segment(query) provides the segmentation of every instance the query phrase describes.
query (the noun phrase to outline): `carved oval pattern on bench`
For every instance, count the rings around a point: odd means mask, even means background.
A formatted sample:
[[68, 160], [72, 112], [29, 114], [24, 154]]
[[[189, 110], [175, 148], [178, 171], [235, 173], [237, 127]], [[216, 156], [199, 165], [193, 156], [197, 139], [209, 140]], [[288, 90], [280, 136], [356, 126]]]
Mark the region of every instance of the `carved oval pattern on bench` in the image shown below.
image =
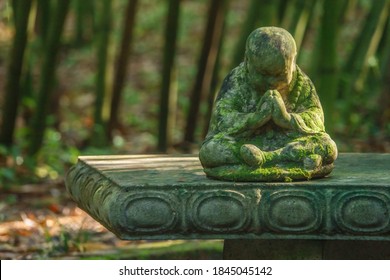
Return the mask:
[[348, 192], [340, 197], [337, 202], [335, 217], [336, 217], [336, 222], [342, 227], [355, 233], [374, 233], [384, 231], [389, 227], [390, 217], [390, 200], [388, 196], [382, 193]]
[[157, 192], [143, 194], [141, 195], [134, 195], [128, 198], [125, 208], [125, 218], [122, 223], [124, 227], [132, 231], [137, 232], [160, 233], [168, 230], [174, 227], [177, 221], [177, 207], [178, 203], [171, 198], [162, 193]]
[[201, 230], [205, 230], [217, 232], [228, 232], [244, 230], [248, 223], [249, 217], [248, 211], [244, 204], [245, 196], [239, 192], [227, 191], [222, 191], [217, 193], [211, 192], [202, 195], [196, 199], [191, 207], [192, 209], [192, 219], [197, 227]]
[[312, 192], [302, 191], [280, 191], [282, 192], [277, 192], [270, 195], [268, 207], [265, 207], [265, 214], [268, 224], [272, 230], [280, 232], [295, 232], [293, 233], [302, 232], [310, 232], [318, 229], [322, 221], [322, 217], [319, 205], [318, 199]]

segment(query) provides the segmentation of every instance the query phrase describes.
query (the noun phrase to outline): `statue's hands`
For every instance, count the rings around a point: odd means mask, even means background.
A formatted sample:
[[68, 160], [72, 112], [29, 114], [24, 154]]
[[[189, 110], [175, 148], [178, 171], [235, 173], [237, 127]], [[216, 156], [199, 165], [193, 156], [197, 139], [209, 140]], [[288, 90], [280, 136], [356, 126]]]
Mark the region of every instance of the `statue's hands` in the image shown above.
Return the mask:
[[256, 129], [262, 126], [270, 120], [271, 120], [272, 116], [272, 106], [273, 108], [272, 100], [270, 96], [267, 95], [271, 94], [267, 92], [261, 99], [257, 105], [256, 110], [255, 112], [251, 113], [250, 112], [251, 116], [248, 124], [250, 128], [251, 129]]
[[291, 115], [288, 113], [284, 102], [282, 97], [278, 91], [276, 90], [271, 90], [273, 94], [270, 94], [270, 97], [272, 105], [272, 120], [279, 126], [285, 128], [290, 128]]
[[269, 117], [270, 120], [272, 116], [272, 115], [274, 99], [274, 90], [268, 90], [262, 97], [257, 105], [257, 112], [265, 116]]
[[258, 128], [263, 125], [272, 119], [274, 123], [281, 127], [286, 128], [291, 128], [291, 115], [287, 111], [285, 104], [281, 95], [277, 90], [268, 90], [263, 96], [257, 106], [257, 112], [252, 116], [254, 117], [251, 122], [253, 124], [250, 126]]
[[259, 102], [257, 106], [257, 111], [261, 111], [266, 106], [263, 104], [269, 104], [270, 106], [273, 102], [274, 92], [274, 90], [268, 90], [262, 97]]

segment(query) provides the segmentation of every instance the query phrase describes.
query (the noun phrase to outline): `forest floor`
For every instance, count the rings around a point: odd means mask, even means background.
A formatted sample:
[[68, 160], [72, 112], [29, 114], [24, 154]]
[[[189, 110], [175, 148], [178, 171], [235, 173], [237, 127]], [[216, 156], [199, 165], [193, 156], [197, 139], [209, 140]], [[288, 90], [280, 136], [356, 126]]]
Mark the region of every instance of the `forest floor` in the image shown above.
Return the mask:
[[0, 193], [0, 259], [143, 259], [222, 259], [222, 253], [223, 241], [219, 240], [202, 241], [198, 240], [185, 241], [181, 240], [159, 241], [127, 241], [121, 240], [76, 206], [66, 193], [65, 187], [62, 181], [43, 184], [26, 184]]

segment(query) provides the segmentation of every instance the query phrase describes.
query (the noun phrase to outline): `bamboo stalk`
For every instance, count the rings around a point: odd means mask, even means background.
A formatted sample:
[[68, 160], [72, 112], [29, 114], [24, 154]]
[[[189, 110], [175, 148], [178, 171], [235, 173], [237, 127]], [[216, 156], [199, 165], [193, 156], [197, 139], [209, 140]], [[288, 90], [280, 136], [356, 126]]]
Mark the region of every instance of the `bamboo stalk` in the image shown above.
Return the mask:
[[8, 68], [5, 91], [4, 107], [2, 117], [2, 123], [0, 127], [0, 144], [7, 146], [11, 146], [13, 143], [14, 130], [15, 130], [17, 114], [21, 96], [21, 92], [20, 83], [24, 57], [27, 40], [27, 30], [28, 22], [32, 1], [28, 0], [23, 2], [14, 3], [15, 5], [17, 17], [15, 17], [15, 35], [14, 35]]
[[69, 1], [57, 0], [53, 13], [53, 20], [52, 20], [48, 30], [48, 35], [42, 64], [40, 82], [36, 110], [33, 116], [31, 127], [31, 139], [28, 151], [29, 155], [34, 155], [38, 152], [42, 145], [46, 126], [46, 119], [48, 110], [50, 94], [51, 94], [54, 84], [55, 76], [55, 69], [57, 60], [57, 56], [60, 45], [60, 40], [69, 5]]
[[75, 30], [74, 41], [75, 45], [81, 45], [84, 39], [84, 30], [85, 30], [84, 26], [85, 22], [85, 18], [83, 17], [87, 16], [87, 9], [86, 2], [90, 0], [85, 0], [79, 1], [81, 0], [75, 0], [74, 2], [73, 0], [75, 15]]
[[110, 108], [109, 131], [111, 136], [114, 129], [119, 126], [120, 104], [121, 99], [125, 80], [128, 70], [128, 58], [131, 52], [131, 46], [132, 40], [138, 0], [128, 0], [128, 1], [125, 13], [125, 18], [123, 22], [123, 31], [121, 39], [122, 39], [118, 56], [117, 58], [113, 84], [111, 104]]
[[360, 92], [364, 87], [365, 82], [367, 77], [369, 68], [367, 67], [369, 59], [374, 56], [377, 51], [380, 41], [385, 31], [387, 20], [389, 16], [390, 2], [387, 2], [379, 16], [379, 17], [374, 33], [373, 33], [369, 44], [363, 60], [365, 65], [362, 69], [357, 77], [354, 87]]
[[381, 15], [385, 12], [385, 8], [388, 4], [388, 0], [377, 0], [372, 2], [372, 5], [368, 16], [357, 40], [352, 51], [349, 56], [347, 61], [343, 68], [343, 72], [345, 76], [343, 83], [342, 93], [344, 98], [348, 104], [352, 104], [354, 98], [352, 94], [351, 94], [354, 89], [357, 80], [361, 72], [365, 65], [367, 59], [367, 55], [373, 36], [375, 33], [378, 23], [381, 19]]
[[47, 39], [50, 25], [51, 15], [51, 7], [52, 1], [48, 0], [37, 0], [37, 4], [36, 23], [36, 30], [42, 40], [43, 43], [45, 43]]
[[99, 30], [97, 41], [97, 70], [95, 82], [95, 98], [94, 123], [91, 141], [91, 145], [98, 147], [106, 146], [108, 137], [104, 115], [104, 109], [105, 99], [108, 98], [108, 68], [109, 48], [111, 27], [112, 7], [112, 0], [103, 0], [100, 4], [97, 22], [98, 32]]
[[386, 69], [388, 68], [388, 64], [390, 61], [390, 13], [388, 16], [387, 23], [385, 29], [383, 33], [383, 37], [380, 43], [379, 50], [378, 58], [380, 62], [380, 68], [381, 76], [383, 77], [387, 75], [387, 73]]
[[174, 61], [176, 50], [176, 42], [178, 30], [178, 25], [180, 6], [180, 0], [169, 0], [167, 20], [165, 31], [165, 43], [163, 59], [162, 81], [161, 85], [160, 100], [159, 129], [158, 140], [158, 150], [161, 152], [166, 152], [168, 147], [171, 143], [172, 124], [170, 120], [170, 114], [172, 111], [172, 90], [172, 82], [174, 75]]
[[197, 126], [198, 120], [199, 109], [202, 97], [203, 96], [210, 91], [213, 72], [215, 65], [221, 37], [225, 13], [223, 12], [227, 2], [219, 0], [213, 0], [210, 4], [208, 14], [208, 19], [205, 30], [202, 49], [198, 65], [198, 70], [191, 96], [190, 101], [190, 106], [187, 118], [184, 139], [184, 143], [194, 143], [194, 138], [195, 130]]
[[320, 47], [318, 70], [318, 80], [317, 87], [318, 91], [324, 111], [325, 118], [327, 122], [327, 129], [330, 133], [334, 130], [335, 110], [335, 106], [338, 88], [338, 65], [337, 46], [339, 30], [339, 20], [343, 2], [339, 0], [323, 0], [323, 13], [321, 22], [321, 26], [319, 42]]
[[[231, 68], [233, 68], [237, 66], [243, 61], [245, 49], [246, 40], [250, 33], [256, 28], [261, 26], [274, 25], [277, 23], [278, 5], [280, 0], [251, 0], [247, 12], [247, 16], [241, 28], [241, 35], [236, 44], [232, 61]], [[259, 24], [259, 26], [256, 25]]]
[[[202, 137], [205, 138], [208, 132], [210, 121], [211, 118], [214, 105], [215, 98], [217, 94], [218, 90], [218, 88], [217, 88], [220, 83], [220, 66], [221, 62], [222, 50], [226, 34], [225, 31], [226, 24], [226, 20], [224, 20], [221, 33], [222, 32], [219, 44], [219, 48], [218, 50], [214, 68], [212, 76], [210, 89], [207, 98], [207, 111], [205, 119], [205, 121], [203, 129]], [[227, 5], [226, 5], [226, 11], [227, 9]]]
[[311, 15], [316, 4], [317, 0], [305, 1], [307, 0], [299, 0], [296, 5], [293, 18], [288, 29], [293, 36], [296, 42], [297, 48], [299, 50], [303, 40], [307, 27], [308, 27], [309, 19]]

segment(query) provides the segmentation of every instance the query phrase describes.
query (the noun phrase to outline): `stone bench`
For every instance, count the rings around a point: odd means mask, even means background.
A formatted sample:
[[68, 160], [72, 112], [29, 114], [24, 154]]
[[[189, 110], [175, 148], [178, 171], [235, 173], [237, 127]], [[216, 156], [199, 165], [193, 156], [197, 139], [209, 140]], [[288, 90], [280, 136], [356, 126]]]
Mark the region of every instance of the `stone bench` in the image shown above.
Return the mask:
[[150, 239], [225, 239], [224, 258], [229, 259], [372, 259], [390, 259], [390, 154], [340, 154], [334, 170], [329, 177], [310, 181], [264, 183], [260, 182], [230, 182], [213, 180], [206, 177], [196, 156], [143, 155], [123, 156], [81, 156], [78, 163], [68, 172], [66, 183], [67, 189], [79, 206], [120, 238], [129, 240]]

